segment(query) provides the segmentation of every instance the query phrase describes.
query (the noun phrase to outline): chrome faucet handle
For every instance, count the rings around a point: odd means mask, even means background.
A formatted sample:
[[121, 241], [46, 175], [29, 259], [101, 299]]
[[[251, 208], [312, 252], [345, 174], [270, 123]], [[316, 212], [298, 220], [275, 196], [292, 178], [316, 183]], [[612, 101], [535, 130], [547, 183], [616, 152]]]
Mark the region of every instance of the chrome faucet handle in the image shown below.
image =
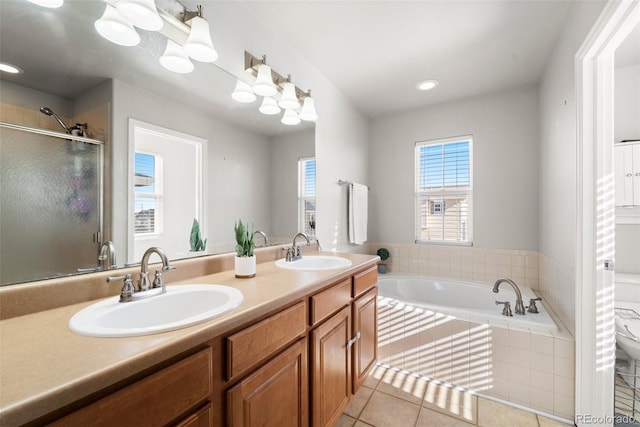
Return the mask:
[[155, 270], [154, 279], [152, 284], [152, 288], [160, 288], [162, 289], [162, 293], [166, 292], [166, 286], [163, 277], [162, 272], [165, 269], [161, 270]]
[[528, 308], [527, 306], [527, 311], [531, 313], [539, 313], [538, 309], [536, 305], [536, 301], [540, 301], [543, 299], [539, 297], [536, 298], [531, 298], [529, 304]]
[[125, 302], [132, 301], [135, 291], [135, 287], [134, 287], [132, 278], [132, 274], [127, 274], [123, 276], [116, 276], [107, 278], [107, 282], [110, 283], [114, 281], [124, 281], [120, 294], [120, 302]]
[[495, 301], [495, 304], [498, 305], [503, 304], [504, 306], [502, 313], [502, 315], [511, 317], [513, 314], [510, 306], [510, 302], [508, 301], [502, 301], [504, 302], [499, 301]]
[[282, 248], [283, 251], [286, 251], [285, 260], [285, 261], [289, 262], [292, 261], [292, 247], [285, 247], [287, 248]]

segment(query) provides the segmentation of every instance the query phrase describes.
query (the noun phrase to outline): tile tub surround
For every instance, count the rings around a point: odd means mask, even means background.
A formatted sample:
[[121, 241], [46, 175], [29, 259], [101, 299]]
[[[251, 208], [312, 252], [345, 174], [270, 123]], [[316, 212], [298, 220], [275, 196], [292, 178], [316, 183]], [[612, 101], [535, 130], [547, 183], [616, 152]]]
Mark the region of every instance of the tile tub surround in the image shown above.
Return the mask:
[[466, 246], [433, 245], [421, 244], [402, 244], [382, 242], [370, 242], [366, 251], [370, 254], [376, 254], [377, 248], [384, 247], [389, 249], [391, 255], [387, 262], [390, 272], [397, 274], [416, 274], [493, 284], [498, 277], [507, 277], [534, 290], [539, 290], [539, 253], [535, 251], [529, 251], [498, 249], [491, 249]]
[[379, 361], [390, 366], [481, 394], [565, 419], [574, 419], [574, 387], [575, 341], [565, 329], [553, 333], [524, 329], [512, 329], [460, 320], [450, 316], [379, 297], [378, 304]]
[[526, 411], [483, 397], [462, 389], [449, 386], [408, 372], [378, 364], [373, 370], [337, 423], [336, 427], [345, 427], [349, 426], [364, 427], [370, 426], [377, 427], [470, 427], [474, 426], [485, 427], [566, 427], [573, 424]]

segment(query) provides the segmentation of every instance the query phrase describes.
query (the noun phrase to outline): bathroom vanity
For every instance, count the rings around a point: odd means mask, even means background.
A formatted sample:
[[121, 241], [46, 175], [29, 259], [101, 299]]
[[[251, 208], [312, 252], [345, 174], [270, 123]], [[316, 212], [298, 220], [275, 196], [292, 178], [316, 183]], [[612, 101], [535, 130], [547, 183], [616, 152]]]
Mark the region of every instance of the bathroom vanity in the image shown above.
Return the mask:
[[[68, 330], [67, 322], [74, 313], [96, 301], [84, 302], [6, 319], [0, 322], [2, 348], [1, 361], [0, 423], [4, 426], [23, 425], [123, 425], [238, 426], [267, 425], [318, 426], [333, 425], [365, 378], [377, 359], [376, 307], [377, 295], [377, 256], [340, 253], [352, 262], [350, 267], [321, 271], [300, 271], [278, 268], [273, 261], [259, 263], [256, 278], [238, 280], [231, 269], [210, 274], [193, 276], [176, 282], [168, 278], [169, 284], [214, 283], [235, 287], [243, 293], [245, 299], [237, 309], [218, 318], [183, 329], [152, 335], [123, 338], [95, 338], [77, 335]], [[193, 268], [194, 263], [221, 263], [215, 256], [188, 261], [191, 271], [202, 271], [201, 267]]]

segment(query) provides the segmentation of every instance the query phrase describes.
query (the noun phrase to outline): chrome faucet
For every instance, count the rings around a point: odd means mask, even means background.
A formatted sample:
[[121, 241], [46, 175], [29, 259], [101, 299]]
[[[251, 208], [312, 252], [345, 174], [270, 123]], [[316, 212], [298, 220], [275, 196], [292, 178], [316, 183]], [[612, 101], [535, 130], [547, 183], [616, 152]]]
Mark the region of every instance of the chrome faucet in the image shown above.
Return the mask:
[[109, 270], [117, 267], [115, 249], [114, 245], [111, 241], [107, 241], [101, 245], [99, 254], [98, 258], [99, 264], [99, 268], [102, 270]]
[[297, 244], [296, 242], [299, 237], [303, 237], [306, 241], [308, 247], [310, 244], [310, 240], [308, 236], [304, 233], [303, 232], [299, 232], [294, 236], [293, 241], [292, 248], [292, 252], [294, 259], [301, 257], [301, 252], [300, 248]]
[[254, 230], [253, 236], [255, 236], [257, 234], [261, 235], [263, 237], [264, 241], [264, 245], [263, 247], [269, 246], [268, 239], [267, 235], [263, 231], [257, 230], [255, 232]]
[[[166, 271], [175, 270], [175, 267], [171, 266], [165, 253], [162, 249], [155, 247], [151, 247], [144, 253], [141, 264], [141, 270], [140, 277], [138, 281], [138, 290], [133, 284], [132, 274], [127, 274], [123, 276], [111, 277], [107, 277], [107, 282], [118, 281], [122, 280], [124, 282], [120, 295], [120, 302], [129, 302], [163, 294], [166, 292], [166, 288], [162, 273]], [[158, 254], [162, 260], [163, 266], [161, 270], [156, 270], [153, 282], [151, 283], [149, 277], [148, 264], [150, 256], [154, 253]]]
[[[513, 280], [505, 278], [499, 278], [495, 283], [493, 287], [493, 292], [498, 294], [499, 290], [499, 286], [502, 282], [506, 282], [510, 284], [513, 288], [516, 294], [516, 298], [515, 313], [521, 315], [525, 315], [525, 309], [523, 303], [521, 292], [516, 284]], [[506, 305], [505, 308], [506, 311]]]

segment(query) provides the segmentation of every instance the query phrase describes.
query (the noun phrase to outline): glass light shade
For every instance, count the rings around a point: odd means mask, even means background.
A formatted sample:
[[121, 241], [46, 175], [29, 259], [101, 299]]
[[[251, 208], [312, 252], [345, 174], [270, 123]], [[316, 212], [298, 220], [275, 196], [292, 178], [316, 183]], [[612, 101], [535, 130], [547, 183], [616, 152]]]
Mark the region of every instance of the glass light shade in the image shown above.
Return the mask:
[[194, 68], [193, 62], [191, 62], [181, 46], [171, 40], [167, 40], [167, 46], [163, 56], [159, 58], [159, 61], [162, 66], [167, 69], [174, 72], [183, 74], [192, 72]]
[[300, 106], [299, 102], [296, 96], [295, 85], [290, 82], [286, 82], [283, 86], [283, 93], [279, 103], [279, 106], [284, 109], [299, 110]]
[[256, 96], [253, 92], [249, 84], [237, 78], [237, 82], [234, 90], [231, 96], [233, 100], [243, 103], [250, 103], [256, 101]]
[[270, 97], [277, 93], [277, 88], [273, 82], [271, 70], [269, 66], [265, 64], [261, 64], [258, 69], [257, 77], [252, 89], [254, 93], [261, 96]]
[[262, 102], [261, 106], [259, 107], [259, 111], [264, 114], [268, 115], [272, 115], [279, 114], [281, 110], [277, 103], [275, 99], [271, 97], [265, 97]]
[[51, 8], [58, 8], [62, 6], [64, 1], [65, 0], [27, 0], [34, 4], [44, 7]]
[[124, 46], [137, 46], [140, 42], [140, 37], [131, 23], [121, 16], [113, 6], [107, 4], [104, 13], [101, 18], [96, 21], [94, 26], [99, 34], [106, 39], [116, 44]]
[[214, 48], [211, 38], [209, 24], [206, 20], [200, 17], [194, 17], [191, 21], [191, 30], [187, 41], [184, 45], [185, 52], [193, 59], [203, 62], [214, 62], [218, 57], [218, 53]]
[[119, 0], [116, 4], [116, 8], [118, 12], [135, 26], [142, 29], [150, 31], [159, 31], [163, 26], [163, 22], [158, 13], [154, 0]]
[[282, 123], [286, 125], [295, 125], [300, 124], [301, 120], [297, 113], [293, 110], [287, 109], [289, 110], [285, 110], [285, 112], [281, 120]]
[[317, 112], [316, 112], [314, 99], [308, 96], [304, 98], [302, 109], [299, 115], [300, 119], [307, 121], [316, 121], [318, 118]]

